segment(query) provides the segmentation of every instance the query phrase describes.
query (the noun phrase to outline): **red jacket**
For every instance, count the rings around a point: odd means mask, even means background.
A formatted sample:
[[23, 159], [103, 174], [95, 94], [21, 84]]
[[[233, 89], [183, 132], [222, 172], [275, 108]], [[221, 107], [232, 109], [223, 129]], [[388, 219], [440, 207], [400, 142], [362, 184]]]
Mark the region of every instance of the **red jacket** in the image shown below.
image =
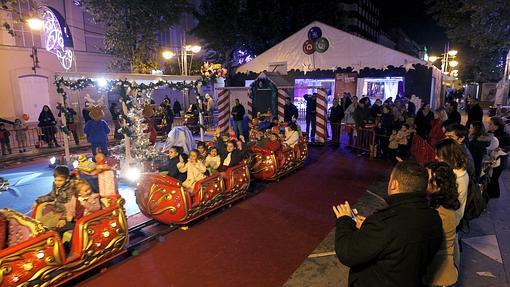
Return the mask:
[[429, 134], [428, 142], [433, 148], [440, 141], [445, 138], [445, 135], [442, 129], [442, 121], [439, 119], [434, 119], [432, 122], [432, 126], [431, 130]]

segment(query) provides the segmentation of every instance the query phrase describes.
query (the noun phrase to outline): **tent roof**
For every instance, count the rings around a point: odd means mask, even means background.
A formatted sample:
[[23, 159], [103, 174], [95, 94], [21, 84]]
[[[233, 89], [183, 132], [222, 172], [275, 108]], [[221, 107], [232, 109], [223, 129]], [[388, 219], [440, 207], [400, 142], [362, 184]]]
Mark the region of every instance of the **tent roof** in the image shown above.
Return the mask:
[[[287, 70], [298, 69], [302, 71], [310, 71], [318, 69], [325, 70], [334, 70], [338, 67], [344, 68], [351, 67], [355, 70], [359, 70], [365, 67], [383, 69], [390, 65], [396, 67], [403, 66], [407, 69], [413, 64], [426, 64], [425, 62], [417, 58], [370, 41], [356, 36], [322, 23], [318, 21], [314, 21], [305, 27], [263, 53], [251, 61], [242, 65], [237, 68], [237, 72], [261, 72], [268, 69], [269, 63], [280, 62], [287, 62]], [[311, 55], [308, 55], [303, 52], [303, 44], [308, 38], [308, 30], [313, 27], [319, 27], [322, 31], [322, 36], [329, 40], [329, 49], [322, 53], [315, 52]]]
[[263, 72], [256, 78], [259, 79], [269, 79], [274, 85], [278, 87], [282, 87], [293, 86], [293, 80], [291, 80], [288, 76], [282, 75], [278, 73], [268, 72]]

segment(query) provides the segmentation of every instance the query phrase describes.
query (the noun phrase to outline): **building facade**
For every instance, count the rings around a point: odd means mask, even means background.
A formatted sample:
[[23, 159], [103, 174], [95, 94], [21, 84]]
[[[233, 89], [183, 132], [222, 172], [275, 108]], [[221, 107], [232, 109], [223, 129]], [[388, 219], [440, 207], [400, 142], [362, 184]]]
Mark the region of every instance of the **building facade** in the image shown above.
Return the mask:
[[[72, 37], [73, 48], [64, 48], [70, 50], [75, 54], [69, 67], [64, 68], [56, 54], [55, 47], [51, 51], [51, 46], [58, 46], [58, 41], [52, 42], [48, 39], [58, 34], [57, 30], [47, 33], [43, 31], [31, 31], [26, 23], [17, 23], [9, 13], [0, 13], [0, 22], [7, 22], [14, 28], [15, 36], [10, 35], [4, 28], [0, 32], [0, 61], [1, 65], [0, 74], [0, 118], [10, 119], [19, 118], [24, 114], [28, 114], [31, 122], [36, 120], [44, 105], [48, 105], [53, 109], [59, 100], [53, 82], [56, 74], [68, 72], [105, 73], [111, 57], [101, 52], [103, 46], [104, 28], [93, 21], [92, 17], [79, 7], [71, 0], [47, 0], [43, 5], [51, 8], [65, 20], [66, 28]], [[84, 100], [71, 93], [69, 102], [78, 112], [84, 105]], [[17, 9], [22, 12], [34, 10], [27, 2], [19, 1]]]
[[370, 0], [344, 0], [339, 4], [347, 16], [342, 24], [345, 27], [346, 31], [358, 36], [372, 41], [377, 42], [380, 29], [380, 9]]

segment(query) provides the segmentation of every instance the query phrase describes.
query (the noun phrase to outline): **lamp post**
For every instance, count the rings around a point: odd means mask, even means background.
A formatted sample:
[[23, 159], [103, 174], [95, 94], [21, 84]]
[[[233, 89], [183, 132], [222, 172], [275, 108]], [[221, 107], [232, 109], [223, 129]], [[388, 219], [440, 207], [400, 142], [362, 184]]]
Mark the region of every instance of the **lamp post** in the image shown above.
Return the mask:
[[[191, 73], [193, 56], [201, 51], [201, 47], [197, 45], [186, 45], [184, 46], [179, 48], [177, 53], [180, 57], [179, 64], [180, 64], [181, 74], [186, 76], [190, 74]], [[166, 49], [162, 51], [162, 56], [164, 60], [171, 60], [174, 56], [175, 58], [176, 53], [170, 49]], [[189, 68], [188, 66], [188, 56], [190, 56]]]

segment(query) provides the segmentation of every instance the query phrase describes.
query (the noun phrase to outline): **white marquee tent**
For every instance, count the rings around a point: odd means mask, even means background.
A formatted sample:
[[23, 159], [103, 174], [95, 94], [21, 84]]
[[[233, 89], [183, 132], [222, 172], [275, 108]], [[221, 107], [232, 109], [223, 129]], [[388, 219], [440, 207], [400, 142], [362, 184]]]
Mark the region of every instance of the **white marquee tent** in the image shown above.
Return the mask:
[[[236, 72], [261, 72], [265, 70], [272, 72], [271, 66], [276, 66], [278, 62], [284, 67], [286, 63], [286, 70], [298, 69], [302, 71], [310, 71], [318, 69], [325, 70], [336, 70], [336, 68], [344, 68], [351, 67], [356, 71], [366, 67], [379, 69], [383, 69], [390, 65], [397, 67], [402, 66], [408, 69], [412, 69], [412, 64], [426, 64], [425, 62], [417, 58], [356, 36], [317, 21], [316, 20], [278, 44], [269, 49], [251, 61], [239, 67]], [[329, 47], [323, 54], [316, 51], [310, 55], [305, 54], [303, 50], [303, 46], [308, 37], [308, 31], [314, 27], [319, 27], [322, 32], [322, 37], [326, 38], [329, 42]]]

